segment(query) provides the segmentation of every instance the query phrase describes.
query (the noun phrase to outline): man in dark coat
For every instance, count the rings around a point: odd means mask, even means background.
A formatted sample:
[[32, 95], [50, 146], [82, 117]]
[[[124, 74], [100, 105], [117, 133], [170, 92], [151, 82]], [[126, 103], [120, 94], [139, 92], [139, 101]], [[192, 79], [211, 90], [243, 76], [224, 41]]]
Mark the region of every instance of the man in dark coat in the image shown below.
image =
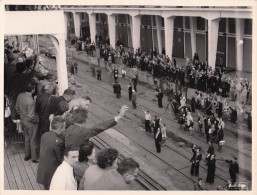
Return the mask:
[[54, 174], [58, 166], [62, 163], [63, 159], [64, 147], [65, 146], [64, 141], [65, 124], [65, 120], [61, 117], [57, 116], [52, 118], [51, 123], [51, 131], [50, 131], [46, 133], [41, 137], [40, 154], [39, 163], [37, 171], [37, 183], [41, 184], [43, 185], [45, 190], [49, 190], [50, 185], [52, 177]]
[[98, 67], [97, 72], [97, 80], [101, 80], [101, 69], [102, 68]]
[[137, 87], [138, 79], [136, 75], [135, 75], [133, 79], [132, 80], [134, 85], [134, 89], [136, 93], [137, 91]]
[[230, 163], [230, 166], [229, 171], [232, 183], [232, 186], [236, 181], [236, 173], [239, 173], [239, 167], [237, 161], [236, 163], [237, 158], [235, 157], [234, 156], [232, 160], [226, 160], [227, 163]]
[[214, 183], [215, 174], [216, 166], [216, 161], [215, 156], [214, 154], [210, 156], [210, 159], [208, 159], [207, 166], [208, 166], [207, 175], [206, 182], [212, 184]]
[[128, 89], [129, 97], [130, 102], [132, 98], [132, 89], [133, 91], [131, 83], [129, 83]]
[[73, 116], [74, 124], [69, 127], [66, 129], [65, 134], [65, 146], [76, 146], [80, 147], [81, 144], [85, 143], [92, 137], [104, 131], [105, 130], [110, 128], [116, 125], [120, 118], [121, 119], [124, 115], [124, 114], [128, 109], [129, 108], [125, 105], [121, 107], [121, 109], [118, 116], [111, 119], [106, 120], [103, 122], [96, 125], [89, 129], [85, 127], [86, 125], [86, 121], [88, 113], [86, 109], [80, 108], [74, 110]]
[[40, 129], [42, 132], [42, 134], [49, 131], [49, 126], [50, 124], [49, 117], [51, 114], [55, 114], [58, 109], [58, 106], [60, 102], [65, 101], [68, 103], [72, 100], [75, 93], [75, 91], [70, 89], [66, 89], [63, 94], [63, 95], [58, 97], [56, 96], [51, 96], [46, 107], [45, 112], [42, 123], [42, 128]]
[[114, 92], [115, 93], [116, 93], [117, 98], [120, 98], [121, 96], [121, 87], [117, 80], [116, 80], [113, 86]]
[[163, 94], [161, 89], [159, 89], [159, 90], [156, 96], [157, 96], [158, 100], [158, 104], [159, 108], [162, 108], [164, 106], [162, 104]]

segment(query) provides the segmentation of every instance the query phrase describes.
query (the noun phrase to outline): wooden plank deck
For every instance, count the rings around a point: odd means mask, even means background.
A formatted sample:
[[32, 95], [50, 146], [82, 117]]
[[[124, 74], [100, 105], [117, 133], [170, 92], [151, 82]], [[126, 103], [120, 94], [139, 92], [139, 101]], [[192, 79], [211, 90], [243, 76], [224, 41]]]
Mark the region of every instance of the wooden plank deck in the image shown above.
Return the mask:
[[4, 189], [7, 190], [43, 190], [43, 186], [37, 183], [36, 180], [37, 168], [38, 164], [34, 163], [33, 164], [31, 160], [27, 161], [24, 161], [25, 154], [24, 151], [24, 144], [13, 144], [15, 145], [11, 145], [7, 148], [5, 148], [4, 155], [4, 171], [5, 169], [4, 176], [5, 174], [4, 183]]

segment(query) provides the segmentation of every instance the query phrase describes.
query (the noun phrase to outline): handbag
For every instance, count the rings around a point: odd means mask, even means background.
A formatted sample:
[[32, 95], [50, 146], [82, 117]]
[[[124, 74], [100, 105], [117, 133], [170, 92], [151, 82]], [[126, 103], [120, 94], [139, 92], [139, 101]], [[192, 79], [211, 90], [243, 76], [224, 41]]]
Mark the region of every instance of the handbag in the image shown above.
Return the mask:
[[4, 113], [4, 117], [7, 118], [11, 116], [11, 112], [9, 99], [6, 97], [6, 104]]

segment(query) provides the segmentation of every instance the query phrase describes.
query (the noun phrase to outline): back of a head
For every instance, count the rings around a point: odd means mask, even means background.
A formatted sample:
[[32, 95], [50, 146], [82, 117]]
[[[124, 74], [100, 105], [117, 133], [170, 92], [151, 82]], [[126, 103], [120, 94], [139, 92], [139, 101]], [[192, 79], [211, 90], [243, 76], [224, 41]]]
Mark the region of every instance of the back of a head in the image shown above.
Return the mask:
[[80, 146], [79, 155], [79, 162], [83, 162], [86, 161], [87, 163], [88, 159], [88, 155], [89, 156], [91, 155], [93, 151], [94, 145], [91, 141], [88, 142]]
[[118, 165], [117, 171], [122, 175], [127, 174], [125, 173], [131, 172], [131, 173], [135, 171], [135, 169], [139, 168], [139, 164], [134, 160], [131, 158], [126, 158], [122, 160]]
[[26, 92], [32, 92], [35, 88], [35, 84], [32, 82], [28, 82], [28, 83], [25, 89]]
[[22, 62], [18, 62], [16, 65], [16, 71], [17, 73], [21, 73], [25, 71], [26, 69], [26, 64]]
[[57, 115], [61, 115], [65, 112], [69, 110], [69, 104], [65, 101], [61, 101], [60, 103], [59, 101], [58, 108], [58, 109], [56, 113], [54, 114]]
[[53, 94], [54, 90], [54, 86], [50, 83], [49, 84], [43, 85], [42, 89], [41, 90], [42, 93], [46, 93]]
[[58, 130], [59, 129], [65, 125], [65, 119], [60, 116], [54, 116], [51, 122], [51, 126], [52, 130]]
[[77, 108], [79, 109], [74, 110], [73, 115], [74, 123], [82, 124], [83, 123], [86, 121], [88, 115], [88, 111], [86, 109], [82, 108]]
[[103, 150], [97, 155], [97, 164], [100, 168], [104, 169], [112, 166], [114, 162], [117, 158], [119, 154], [119, 152], [115, 149], [111, 148], [107, 148]]

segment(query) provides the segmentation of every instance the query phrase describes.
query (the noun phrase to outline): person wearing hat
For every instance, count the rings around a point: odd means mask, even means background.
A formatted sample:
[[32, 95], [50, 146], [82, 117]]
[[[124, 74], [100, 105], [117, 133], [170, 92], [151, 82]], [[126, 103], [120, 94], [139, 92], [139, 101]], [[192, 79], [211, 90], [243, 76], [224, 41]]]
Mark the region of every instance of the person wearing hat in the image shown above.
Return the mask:
[[205, 190], [203, 185], [202, 182], [202, 178], [200, 177], [199, 176], [196, 183], [195, 181], [194, 188], [195, 191], [200, 191]]
[[232, 186], [236, 181], [236, 174], [239, 173], [239, 166], [237, 162], [236, 163], [237, 158], [235, 157], [233, 157], [232, 160], [226, 160], [226, 162], [230, 164], [229, 170], [230, 176], [232, 182]]

